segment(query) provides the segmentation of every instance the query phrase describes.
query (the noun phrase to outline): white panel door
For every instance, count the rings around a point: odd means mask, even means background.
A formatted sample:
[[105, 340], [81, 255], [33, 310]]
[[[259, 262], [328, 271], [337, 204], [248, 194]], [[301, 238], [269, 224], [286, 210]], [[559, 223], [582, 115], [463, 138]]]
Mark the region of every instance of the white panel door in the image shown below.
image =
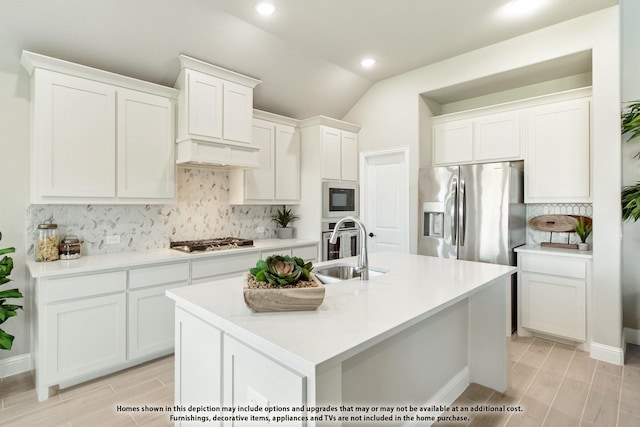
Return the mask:
[[341, 134], [341, 180], [358, 181], [358, 158], [359, 154], [358, 147], [358, 134], [346, 131], [342, 131]]
[[275, 156], [275, 199], [284, 202], [289, 201], [294, 202], [300, 200], [300, 135], [295, 127], [278, 124], [275, 127], [276, 131], [275, 148], [274, 152]]
[[473, 124], [471, 120], [458, 120], [449, 122], [437, 124], [433, 127], [433, 151], [434, 165], [458, 164], [473, 161]]
[[582, 202], [587, 203], [591, 201], [590, 157], [590, 98], [584, 98], [540, 106], [527, 109], [528, 123], [528, 147], [525, 168], [525, 203], [557, 203]]
[[132, 198], [171, 199], [175, 196], [174, 121], [173, 104], [169, 99], [158, 96], [130, 90], [118, 89], [118, 197]]
[[47, 308], [47, 332], [48, 339], [47, 346], [49, 357], [42, 363], [47, 363], [51, 377], [46, 380], [53, 383], [107, 368], [124, 361], [126, 357], [126, 297], [124, 293], [99, 297], [56, 304], [50, 304]]
[[187, 90], [188, 98], [188, 130], [189, 134], [212, 138], [222, 138], [223, 80], [206, 74], [191, 70], [187, 70], [188, 76]]
[[474, 161], [514, 159], [518, 159], [522, 158], [521, 148], [520, 125], [520, 110], [517, 111], [485, 115], [474, 120]]
[[409, 251], [409, 230], [408, 167], [405, 151], [375, 154], [364, 154], [364, 176], [361, 184], [364, 210], [362, 214], [365, 219], [369, 235], [368, 240], [370, 252], [389, 251], [405, 253]]
[[274, 176], [275, 170], [274, 157], [275, 129], [273, 123], [259, 119], [253, 119], [253, 144], [260, 147], [259, 159], [261, 167], [248, 169], [245, 172], [245, 183], [246, 199], [251, 200], [269, 201], [274, 199], [275, 190]]
[[326, 179], [341, 180], [341, 132], [336, 129], [324, 126], [321, 127], [322, 165], [322, 178]]
[[187, 282], [168, 285], [143, 289], [129, 292], [128, 299], [128, 316], [129, 320], [128, 331], [128, 341], [129, 345], [128, 358], [132, 359], [173, 349], [175, 339], [174, 332], [174, 319], [175, 303], [165, 295], [165, 291], [177, 287], [188, 286]]
[[245, 86], [230, 82], [224, 82], [223, 109], [223, 138], [226, 140], [250, 143], [252, 134], [253, 106], [253, 89]]
[[40, 196], [65, 197], [94, 197], [98, 198], [115, 196], [116, 153], [115, 116], [115, 87], [93, 81], [43, 70], [36, 70], [35, 90], [36, 96], [34, 110], [34, 147], [37, 165], [35, 173], [36, 197]]

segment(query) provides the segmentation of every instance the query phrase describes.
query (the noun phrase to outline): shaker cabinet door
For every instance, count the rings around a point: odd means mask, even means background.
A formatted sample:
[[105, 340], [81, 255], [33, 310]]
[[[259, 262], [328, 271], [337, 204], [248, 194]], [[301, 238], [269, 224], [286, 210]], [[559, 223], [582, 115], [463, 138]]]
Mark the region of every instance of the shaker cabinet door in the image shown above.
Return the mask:
[[223, 138], [226, 140], [239, 142], [250, 143], [252, 135], [253, 105], [253, 89], [242, 85], [231, 82], [224, 82], [223, 109]]
[[528, 125], [528, 149], [525, 167], [525, 203], [591, 203], [591, 193], [590, 126], [590, 98], [581, 98], [527, 109]]
[[115, 175], [116, 171], [115, 156], [115, 111], [116, 90], [112, 86], [94, 81], [44, 70], [37, 69], [35, 76], [33, 118], [34, 191], [31, 198], [34, 203], [46, 203], [48, 197], [79, 197], [110, 198], [115, 197]]
[[187, 70], [187, 90], [188, 98], [187, 102], [188, 114], [188, 134], [212, 138], [222, 138], [223, 80], [197, 71]]
[[295, 127], [277, 124], [275, 127], [276, 136], [274, 153], [275, 165], [275, 199], [284, 203], [289, 202], [296, 202], [300, 200], [300, 135]]
[[274, 124], [264, 120], [258, 119], [254, 119], [253, 126], [253, 144], [260, 147], [260, 167], [246, 170], [244, 173], [245, 183], [244, 181], [246, 199], [260, 201], [269, 201], [273, 200], [275, 192], [274, 184], [275, 165], [274, 152], [273, 148], [275, 143], [275, 131]]
[[173, 126], [174, 108], [172, 101], [167, 98], [130, 90], [118, 89], [118, 96], [118, 197], [127, 198], [174, 199], [175, 192], [174, 130]]

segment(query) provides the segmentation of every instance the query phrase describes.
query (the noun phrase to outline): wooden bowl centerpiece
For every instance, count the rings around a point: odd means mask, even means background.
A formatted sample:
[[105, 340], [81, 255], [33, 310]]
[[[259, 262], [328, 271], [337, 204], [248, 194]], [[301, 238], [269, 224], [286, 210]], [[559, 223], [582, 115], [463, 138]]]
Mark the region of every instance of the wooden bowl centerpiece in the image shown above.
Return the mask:
[[324, 285], [311, 273], [313, 266], [311, 262], [305, 263], [301, 258], [288, 256], [274, 255], [268, 257], [264, 260], [259, 260], [256, 264], [245, 276], [245, 285], [243, 289], [244, 300], [249, 309], [256, 312], [314, 310], [323, 302], [325, 291]]

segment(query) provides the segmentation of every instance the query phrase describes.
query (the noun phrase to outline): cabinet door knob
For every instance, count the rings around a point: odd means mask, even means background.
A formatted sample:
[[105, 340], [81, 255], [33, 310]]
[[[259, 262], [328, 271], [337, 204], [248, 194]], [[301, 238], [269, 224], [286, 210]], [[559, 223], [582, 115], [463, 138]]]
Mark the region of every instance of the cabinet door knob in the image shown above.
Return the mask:
[[371, 232], [367, 235], [370, 237], [374, 237], [375, 235], [375, 234]]

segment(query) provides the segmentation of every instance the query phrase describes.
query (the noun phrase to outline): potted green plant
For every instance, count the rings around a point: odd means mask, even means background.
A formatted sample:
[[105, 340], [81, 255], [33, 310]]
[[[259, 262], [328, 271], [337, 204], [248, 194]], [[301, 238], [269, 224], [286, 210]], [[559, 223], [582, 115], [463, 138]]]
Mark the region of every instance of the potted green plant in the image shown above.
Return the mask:
[[[21, 305], [9, 304], [5, 301], [9, 298], [22, 298], [23, 296], [18, 289], [11, 289], [9, 290], [0, 291], [0, 324], [4, 323], [9, 318], [17, 315], [17, 310], [23, 308]], [[5, 254], [16, 252], [13, 247], [0, 249], [0, 255], [5, 255], [0, 261], [0, 285], [4, 285], [12, 280], [8, 277], [13, 268], [13, 259]], [[14, 336], [0, 329], [0, 349], [10, 350], [12, 347]], [[0, 241], [2, 238], [2, 234], [0, 231]]]
[[[635, 184], [623, 187], [621, 194], [622, 214], [623, 220], [633, 219], [634, 222], [640, 218], [640, 182], [636, 182]], [[628, 142], [640, 136], [640, 101], [633, 101], [621, 115], [621, 131], [622, 135], [630, 134]], [[633, 158], [640, 158], [640, 151]]]
[[283, 205], [282, 210], [278, 209], [276, 214], [272, 216], [273, 221], [275, 221], [278, 225], [277, 234], [278, 238], [283, 239], [291, 239], [293, 236], [293, 228], [288, 225], [296, 220], [298, 220], [300, 217], [292, 212], [291, 208], [287, 209], [285, 205]]
[[593, 228], [592, 227], [592, 223], [590, 220], [586, 220], [584, 216], [579, 216], [576, 223], [573, 228], [575, 233], [577, 234], [581, 241], [578, 245], [578, 250], [588, 250], [588, 244], [586, 241], [588, 237], [591, 233]]
[[256, 264], [245, 276], [245, 285], [243, 291], [244, 300], [249, 309], [255, 312], [307, 310], [314, 310], [323, 302], [325, 291], [324, 285], [311, 273], [313, 266], [311, 262], [306, 263], [299, 257], [284, 255], [271, 255], [264, 260], [260, 259]]

